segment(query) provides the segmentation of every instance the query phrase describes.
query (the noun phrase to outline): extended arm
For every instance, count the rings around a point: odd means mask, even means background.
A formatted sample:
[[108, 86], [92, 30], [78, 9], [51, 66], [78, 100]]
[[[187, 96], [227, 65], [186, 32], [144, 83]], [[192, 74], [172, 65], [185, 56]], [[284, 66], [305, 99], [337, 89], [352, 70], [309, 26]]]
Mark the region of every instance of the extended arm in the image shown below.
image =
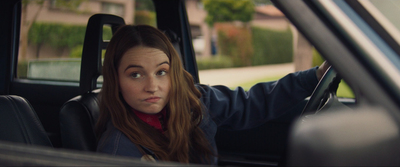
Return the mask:
[[198, 85], [198, 89], [203, 93], [202, 101], [217, 125], [223, 128], [234, 130], [246, 129], [256, 127], [263, 124], [267, 121], [278, 117], [288, 111], [294, 106], [310, 95], [318, 82], [316, 73], [318, 68], [311, 68], [313, 69], [289, 74], [277, 81], [260, 83], [256, 84], [247, 92], [240, 87], [232, 90], [225, 86], [214, 86]]

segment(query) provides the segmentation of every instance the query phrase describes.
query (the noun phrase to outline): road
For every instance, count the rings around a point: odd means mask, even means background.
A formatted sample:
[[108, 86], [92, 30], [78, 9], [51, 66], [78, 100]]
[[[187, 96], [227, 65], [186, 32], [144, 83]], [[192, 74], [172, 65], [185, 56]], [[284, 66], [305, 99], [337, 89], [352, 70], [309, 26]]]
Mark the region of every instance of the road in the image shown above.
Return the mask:
[[230, 87], [234, 87], [246, 82], [264, 78], [268, 77], [272, 77], [284, 75], [293, 72], [295, 68], [293, 63], [284, 64], [268, 65], [251, 67], [233, 68], [222, 69], [204, 70], [199, 70], [200, 83], [204, 84], [213, 85], [224, 85]]

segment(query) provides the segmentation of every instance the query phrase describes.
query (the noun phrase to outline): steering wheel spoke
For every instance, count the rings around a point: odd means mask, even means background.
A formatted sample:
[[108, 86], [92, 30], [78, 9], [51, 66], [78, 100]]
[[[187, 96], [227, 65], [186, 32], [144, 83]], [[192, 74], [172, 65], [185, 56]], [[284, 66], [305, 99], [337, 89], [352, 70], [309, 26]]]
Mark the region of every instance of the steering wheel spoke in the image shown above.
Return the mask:
[[308, 115], [315, 114], [326, 106], [333, 100], [337, 100], [336, 91], [337, 93], [338, 86], [341, 80], [341, 77], [336, 73], [332, 67], [328, 67], [330, 68], [328, 69], [320, 80], [313, 92], [309, 100], [304, 108], [302, 112], [302, 115]]

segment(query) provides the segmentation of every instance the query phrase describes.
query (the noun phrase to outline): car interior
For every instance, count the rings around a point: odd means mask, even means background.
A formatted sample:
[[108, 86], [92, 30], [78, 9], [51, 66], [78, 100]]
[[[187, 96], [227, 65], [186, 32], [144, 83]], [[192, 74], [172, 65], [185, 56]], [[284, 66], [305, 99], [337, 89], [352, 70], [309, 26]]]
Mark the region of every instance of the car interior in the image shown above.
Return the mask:
[[[13, 136], [2, 135], [1, 140], [14, 142], [19, 141], [32, 145], [44, 145], [59, 149], [87, 151], [94, 152], [96, 147], [96, 139], [93, 130], [98, 114], [98, 101], [97, 96], [101, 86], [97, 81], [101, 73], [101, 53], [108, 43], [102, 39], [103, 26], [109, 26], [114, 33], [118, 25], [125, 24], [123, 19], [117, 16], [106, 14], [95, 14], [88, 20], [82, 55], [80, 78], [79, 83], [73, 82], [63, 82], [16, 78], [16, 64], [18, 48], [14, 47], [8, 51], [10, 56], [3, 56], [2, 59], [6, 59], [3, 67], [7, 67], [9, 73], [5, 74], [2, 83], [4, 87], [1, 94], [19, 96], [14, 98], [8, 97], [6, 104], [15, 103], [12, 99], [18, 99], [23, 98], [26, 106], [31, 106], [27, 112], [37, 126], [30, 126], [24, 120], [12, 121], [21, 123], [31, 128], [35, 127], [46, 136], [37, 134], [37, 138], [51, 141], [41, 142], [47, 144], [36, 144], [32, 140], [36, 138], [28, 135]], [[281, 147], [276, 147], [276, 143], [284, 147], [286, 134], [281, 133], [281, 129], [288, 129], [289, 124], [281, 123], [278, 119], [276, 128], [269, 125], [252, 130], [239, 132], [238, 138], [232, 140], [230, 136], [234, 132], [219, 130], [217, 136], [221, 156], [219, 164], [224, 165], [234, 164], [239, 165], [251, 164], [258, 165], [276, 165], [280, 155], [285, 150]], [[180, 54], [185, 67], [194, 77], [195, 81], [199, 82], [197, 69], [190, 38], [189, 26], [183, 1], [173, 1], [153, 0], [154, 5], [157, 12], [157, 27], [168, 35], [176, 49]], [[7, 43], [8, 47], [18, 43], [20, 22], [22, 1], [16, 0], [5, 2], [3, 7], [7, 9], [3, 22], [7, 22], [8, 25], [13, 25], [14, 29], [9, 29], [10, 33], [8, 37], [14, 43]], [[275, 133], [278, 137], [272, 140], [270, 145], [259, 146], [247, 142], [247, 135], [261, 131], [271, 131], [271, 135]], [[32, 134], [31, 130], [25, 128], [18, 131], [24, 131], [28, 134]], [[258, 136], [260, 142], [269, 136]], [[293, 115], [280, 121], [294, 119]], [[17, 138], [7, 138], [12, 136]]]
[[[394, 97], [381, 92], [389, 92], [383, 83], [367, 73], [372, 70], [365, 67], [368, 63], [352, 59], [353, 55], [362, 55], [341, 33], [318, 8], [313, 2], [272, 0], [275, 6], [281, 10], [296, 27], [332, 65], [318, 85], [311, 96], [280, 117], [254, 129], [231, 131], [219, 128], [216, 135], [219, 157], [218, 166], [231, 166], [326, 165], [361, 164], [365, 165], [384, 164], [390, 165], [397, 162], [396, 154], [399, 147], [398, 122], [398, 113], [389, 112], [387, 108], [395, 110], [398, 106], [388, 97]], [[121, 17], [101, 12], [91, 15], [87, 22], [81, 60], [79, 81], [64, 81], [21, 78], [17, 76], [18, 57], [23, 6], [24, 0], [1, 1], [0, 9], [2, 13], [0, 31], [4, 32], [0, 37], [0, 165], [41, 165], [45, 166], [86, 165], [150, 166], [154, 165], [135, 159], [116, 157], [96, 153], [97, 140], [93, 129], [98, 117], [99, 105], [98, 95], [101, 90], [102, 51], [107, 47], [108, 41], [103, 39], [104, 27], [111, 28], [112, 33], [127, 22]], [[152, 0], [156, 13], [157, 27], [168, 36], [179, 54], [186, 70], [191, 73], [196, 83], [200, 82], [189, 22], [184, 0]], [[354, 92], [356, 98], [343, 98], [335, 96], [338, 86], [344, 78]], [[339, 131], [352, 126], [362, 134], [371, 133], [368, 137], [363, 135], [345, 140], [331, 136], [352, 136], [353, 131]], [[341, 126], [327, 127], [325, 123], [346, 120]], [[367, 107], [371, 104], [379, 104], [388, 108]], [[369, 143], [353, 144], [364, 139], [371, 139]], [[157, 165], [181, 165], [162, 162]], [[305, 115], [315, 115], [311, 119], [306, 117], [298, 118]], [[358, 80], [351, 76], [363, 77], [363, 80]], [[387, 139], [388, 142], [370, 143]], [[365, 117], [359, 118], [361, 109]], [[311, 139], [307, 136], [318, 136]], [[354, 142], [350, 146], [344, 144]], [[335, 59], [338, 55], [345, 56]]]

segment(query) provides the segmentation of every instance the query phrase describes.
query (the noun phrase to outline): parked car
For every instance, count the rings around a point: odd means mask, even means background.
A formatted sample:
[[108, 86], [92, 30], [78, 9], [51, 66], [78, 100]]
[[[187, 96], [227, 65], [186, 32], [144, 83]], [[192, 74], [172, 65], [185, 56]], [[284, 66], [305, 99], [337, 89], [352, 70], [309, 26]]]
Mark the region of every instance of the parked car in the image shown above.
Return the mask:
[[[281, 117], [255, 129], [236, 131], [217, 130], [216, 140], [218, 147], [220, 166], [232, 165], [236, 166], [319, 165], [400, 165], [397, 156], [399, 148], [400, 74], [400, 40], [397, 1], [359, 0], [318, 0], [312, 1], [290, 0], [272, 0], [275, 6], [279, 8], [290, 21], [332, 66], [316, 88], [312, 96]], [[120, 24], [131, 23], [129, 19], [124, 20], [123, 13], [111, 13], [124, 9], [118, 4], [112, 4], [108, 1], [103, 2], [104, 8], [95, 11], [96, 5], [90, 4], [79, 13], [86, 16], [85, 25], [86, 34], [80, 36], [83, 40], [82, 65], [78, 65], [80, 77], [50, 78], [43, 77], [39, 74], [46, 72], [68, 73], [68, 69], [61, 66], [38, 66], [37, 62], [22, 62], [23, 58], [18, 56], [24, 51], [20, 48], [27, 34], [22, 27], [29, 22], [23, 22], [25, 18], [33, 19], [35, 15], [25, 15], [26, 10], [46, 8], [39, 2], [32, 8], [24, 8], [28, 1], [16, 0], [1, 1], [0, 36], [0, 96], [8, 98], [0, 99], [0, 105], [13, 106], [9, 108], [0, 108], [0, 165], [38, 165], [42, 166], [81, 165], [89, 165], [154, 166], [155, 164], [138, 160], [95, 153], [89, 141], [93, 141], [93, 135], [85, 132], [90, 131], [95, 121], [96, 116], [89, 113], [63, 113], [66, 102], [83, 102], [79, 104], [88, 105], [82, 101], [101, 90], [101, 84], [98, 80], [102, 50], [107, 43], [103, 39], [105, 31], [112, 32]], [[196, 82], [199, 82], [196, 60], [184, 0], [153, 0], [157, 28], [169, 34], [182, 59], [185, 69], [191, 73]], [[72, 19], [63, 15], [61, 11], [69, 11], [68, 7], [60, 7], [60, 1], [44, 1], [48, 8], [44, 11], [59, 16], [58, 20], [68, 21]], [[344, 81], [351, 87], [356, 98], [342, 98], [336, 96], [337, 84]], [[55, 50], [47, 49], [36, 40], [36, 48], [27, 49], [28, 54], [34, 55], [41, 52], [65, 54], [62, 47]], [[21, 66], [27, 69], [43, 67], [43, 71], [36, 74], [21, 74]], [[86, 128], [86, 129], [75, 128], [69, 135], [62, 130], [73, 126]], [[67, 38], [64, 33], [44, 40], [56, 38]], [[15, 110], [28, 112], [19, 114], [6, 112]], [[157, 165], [179, 165], [172, 163], [157, 163]], [[66, 139], [79, 141], [75, 143], [65, 142]], [[80, 121], [70, 122], [65, 120], [74, 118]], [[48, 31], [43, 34], [30, 34], [43, 37]], [[79, 150], [70, 145], [81, 146]], [[103, 28], [104, 24], [112, 28]]]

